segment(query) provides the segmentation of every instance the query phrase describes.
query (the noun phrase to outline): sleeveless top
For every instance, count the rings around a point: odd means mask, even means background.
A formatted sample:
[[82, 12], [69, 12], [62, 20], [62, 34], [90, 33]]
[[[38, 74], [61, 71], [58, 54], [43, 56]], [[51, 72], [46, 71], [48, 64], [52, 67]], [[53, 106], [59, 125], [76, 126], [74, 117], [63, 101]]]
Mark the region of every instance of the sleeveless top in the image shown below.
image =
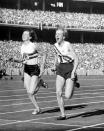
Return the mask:
[[55, 48], [54, 46], [55, 49], [57, 53], [58, 57], [58, 63], [69, 63], [74, 61], [71, 55], [69, 57], [69, 51], [67, 45], [70, 44], [66, 41], [64, 41], [64, 46], [60, 47], [57, 42], [56, 44], [55, 42], [55, 46], [54, 44]]
[[35, 43], [30, 42], [27, 44], [23, 44], [21, 47], [21, 54], [23, 58], [25, 61], [25, 63], [31, 65], [38, 64], [38, 53], [37, 48]]

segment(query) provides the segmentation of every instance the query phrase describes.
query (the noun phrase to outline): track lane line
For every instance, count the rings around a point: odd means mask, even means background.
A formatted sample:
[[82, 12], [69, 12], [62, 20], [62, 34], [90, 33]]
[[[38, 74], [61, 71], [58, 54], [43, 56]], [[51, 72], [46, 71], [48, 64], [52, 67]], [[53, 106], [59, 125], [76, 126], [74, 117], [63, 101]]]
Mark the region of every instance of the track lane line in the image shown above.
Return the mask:
[[[94, 94], [92, 95], [96, 94], [100, 94], [99, 95], [104, 93], [104, 92], [95, 92], [97, 93], [93, 92], [95, 93], [84, 93], [74, 94], [74, 96], [87, 95]], [[27, 96], [27, 98], [19, 99], [14, 99], [4, 100], [0, 100], [1, 101], [11, 101], [18, 100], [16, 101], [29, 99]], [[41, 97], [37, 97], [38, 99], [51, 98], [56, 98], [56, 94], [55, 96], [49, 96]], [[53, 93], [57, 94], [54, 92], [50, 93], [47, 94], [53, 94]], [[72, 100], [75, 99], [77, 98], [72, 98]], [[97, 95], [97, 97], [98, 97], [98, 96]], [[101, 95], [101, 97], [102, 97], [102, 96]]]
[[[104, 91], [104, 89], [99, 89], [95, 90], [87, 90], [79, 91], [75, 91], [77, 94], [79, 92], [80, 93], [84, 91], [85, 92], [91, 92]], [[0, 98], [3, 97], [7, 97], [20, 96], [28, 96], [27, 92], [26, 94], [18, 95], [5, 96], [4, 94], [4, 96], [0, 96]], [[50, 92], [46, 93], [38, 93], [38, 95], [43, 94], [51, 94], [55, 93], [56, 95], [56, 92]], [[76, 95], [75, 93], [74, 95]]]
[[[23, 91], [21, 90], [26, 91], [25, 87], [24, 89], [19, 89], [11, 90], [13, 89], [5, 90], [0, 90], [0, 92], [6, 92], [11, 91], [9, 92], [13, 91], [11, 92], [16, 91]], [[99, 87], [104, 87], [104, 85], [89, 85], [85, 86], [81, 85], [80, 89], [82, 87], [96, 87], [101, 86]], [[52, 87], [47, 90], [52, 89], [53, 89], [53, 87]], [[38, 91], [41, 92], [47, 92], [45, 91]], [[56, 89], [55, 86], [54, 89]], [[42, 90], [44, 90], [43, 88]]]
[[[12, 122], [4, 124], [0, 124], [0, 126], [8, 125], [12, 124], [16, 124], [21, 123], [30, 122], [38, 120], [42, 120], [54, 118], [58, 117], [56, 114], [55, 116], [45, 117], [41, 117], [34, 119], [25, 120], [21, 121]], [[71, 116], [80, 114], [87, 113], [84, 111], [82, 112], [74, 113], [66, 114], [67, 116]], [[70, 125], [69, 124], [69, 126], [70, 126]]]
[[[70, 106], [74, 106], [83, 105], [88, 104], [86, 105], [95, 104], [104, 103], [104, 101], [95, 101], [97, 102], [93, 101], [95, 102], [91, 101], [93, 102], [86, 102], [75, 104], [69, 104], [71, 105]], [[30, 108], [32, 109], [24, 110], [23, 110], [11, 112], [0, 113], [1, 115], [4, 114], [10, 114], [22, 112], [26, 112], [34, 110], [34, 108]], [[45, 109], [49, 109], [58, 108], [58, 106], [53, 106], [51, 107], [41, 108], [43, 111]], [[69, 106], [69, 105], [65, 105], [65, 106]], [[31, 102], [30, 104], [32, 104]]]
[[[99, 124], [95, 124], [87, 126], [82, 126], [82, 127], [70, 130], [66, 130], [69, 131], [76, 131], [82, 129], [90, 128], [94, 128], [95, 127], [96, 129], [96, 126], [104, 125], [104, 123], [97, 123]], [[99, 126], [99, 128], [100, 128], [100, 127]], [[104, 127], [103, 128], [104, 130]]]

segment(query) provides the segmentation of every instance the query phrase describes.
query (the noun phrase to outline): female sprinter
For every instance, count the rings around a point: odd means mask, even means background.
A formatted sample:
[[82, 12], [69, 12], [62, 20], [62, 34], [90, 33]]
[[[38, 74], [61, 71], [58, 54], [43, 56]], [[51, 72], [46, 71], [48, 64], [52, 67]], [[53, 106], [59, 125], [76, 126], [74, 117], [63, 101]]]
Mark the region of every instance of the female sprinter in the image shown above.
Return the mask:
[[41, 109], [39, 107], [37, 103], [36, 96], [36, 94], [39, 89], [38, 83], [39, 81], [39, 76], [41, 76], [44, 70], [44, 67], [46, 55], [45, 53], [43, 57], [43, 63], [42, 61], [41, 67], [39, 67], [38, 62], [38, 46], [36, 42], [34, 42], [36, 35], [34, 31], [32, 30], [25, 30], [22, 35], [23, 45], [22, 43], [21, 49], [21, 53], [22, 57], [24, 60], [24, 86], [26, 89], [30, 99], [33, 104], [35, 108], [33, 112], [31, 113], [33, 114], [37, 114], [41, 113]]
[[60, 27], [56, 30], [56, 36], [55, 34], [56, 42], [54, 46], [55, 50], [57, 54], [56, 61], [58, 61], [58, 65], [56, 67], [56, 91], [58, 104], [61, 112], [61, 116], [58, 117], [57, 120], [65, 120], [66, 118], [64, 107], [63, 94], [63, 88], [65, 88], [65, 96], [68, 100], [69, 99], [72, 97], [74, 86], [74, 80], [76, 71], [78, 64], [78, 59], [71, 45], [68, 41], [65, 41], [65, 37], [66, 31], [65, 32], [64, 28]]

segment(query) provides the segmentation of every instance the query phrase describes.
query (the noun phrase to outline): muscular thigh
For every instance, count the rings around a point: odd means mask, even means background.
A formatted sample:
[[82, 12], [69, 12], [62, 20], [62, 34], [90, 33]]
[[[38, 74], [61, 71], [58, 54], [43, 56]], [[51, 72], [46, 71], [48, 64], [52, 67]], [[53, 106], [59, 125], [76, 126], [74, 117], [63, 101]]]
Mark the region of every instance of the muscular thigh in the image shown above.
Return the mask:
[[29, 90], [30, 82], [31, 78], [30, 75], [29, 75], [26, 73], [24, 73], [24, 85], [27, 90]]
[[62, 77], [58, 75], [57, 74], [56, 81], [56, 92], [61, 91], [62, 91], [63, 88], [65, 83], [65, 79]]
[[31, 77], [30, 88], [30, 92], [34, 92], [37, 87], [38, 81], [38, 76], [35, 76], [35, 75]]
[[74, 80], [73, 82], [70, 78], [66, 80], [65, 89], [65, 95], [68, 99], [69, 98], [72, 96], [74, 89]]

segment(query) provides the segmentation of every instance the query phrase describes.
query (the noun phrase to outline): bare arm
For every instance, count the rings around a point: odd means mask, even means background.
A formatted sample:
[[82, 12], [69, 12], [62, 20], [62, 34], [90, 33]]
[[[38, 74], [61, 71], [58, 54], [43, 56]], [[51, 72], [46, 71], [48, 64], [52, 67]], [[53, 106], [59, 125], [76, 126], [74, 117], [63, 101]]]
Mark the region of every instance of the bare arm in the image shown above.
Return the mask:
[[74, 65], [72, 73], [74, 73], [72, 74], [76, 73], [76, 70], [78, 66], [78, 58], [76, 54], [75, 53], [75, 52], [72, 47], [70, 43], [69, 45], [69, 49], [71, 54], [74, 61]]
[[58, 52], [57, 52], [55, 47], [53, 46], [52, 46], [54, 54], [54, 63], [53, 67], [54, 69], [52, 70], [56, 70], [56, 67], [58, 63]]
[[46, 56], [48, 55], [44, 54], [42, 57], [42, 62], [40, 66], [40, 76], [39, 74], [40, 78], [43, 74], [45, 68]]

